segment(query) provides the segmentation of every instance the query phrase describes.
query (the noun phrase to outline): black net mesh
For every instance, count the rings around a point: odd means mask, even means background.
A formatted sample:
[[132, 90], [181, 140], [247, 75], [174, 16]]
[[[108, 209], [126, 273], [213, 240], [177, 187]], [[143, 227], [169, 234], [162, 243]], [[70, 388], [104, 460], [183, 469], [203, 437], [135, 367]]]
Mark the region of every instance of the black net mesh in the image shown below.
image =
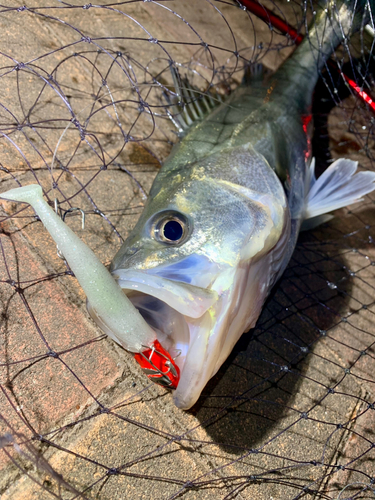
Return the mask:
[[[337, 212], [333, 220], [311, 232], [302, 233], [290, 264], [267, 302], [256, 328], [244, 335], [194, 407], [186, 413], [174, 407], [169, 393], [146, 380], [131, 356], [101, 333], [87, 316], [84, 295], [53, 242], [29, 206], [2, 201], [0, 246], [1, 353], [0, 418], [0, 490], [2, 499], [160, 499], [295, 499], [299, 498], [366, 499], [375, 497], [375, 306], [374, 193], [360, 203]], [[162, 93], [173, 93], [170, 64], [202, 91], [225, 96], [240, 83], [247, 64], [260, 61], [272, 71], [295, 49], [294, 34], [281, 33], [265, 10], [263, 21], [235, 1], [133, 1], [92, 4], [47, 0], [23, 3], [13, 0], [0, 6], [0, 110], [1, 192], [36, 180], [43, 186], [47, 199], [69, 226], [108, 264], [139, 215], [154, 177], [177, 138]], [[360, 161], [360, 167], [374, 169], [374, 110], [344, 80], [342, 71], [370, 96], [373, 89], [373, 36], [363, 29], [332, 55], [341, 71], [328, 65], [317, 88], [314, 104], [315, 133], [314, 152], [321, 172], [337, 156]], [[261, 3], [303, 34], [317, 7], [313, 3], [290, 0]]]

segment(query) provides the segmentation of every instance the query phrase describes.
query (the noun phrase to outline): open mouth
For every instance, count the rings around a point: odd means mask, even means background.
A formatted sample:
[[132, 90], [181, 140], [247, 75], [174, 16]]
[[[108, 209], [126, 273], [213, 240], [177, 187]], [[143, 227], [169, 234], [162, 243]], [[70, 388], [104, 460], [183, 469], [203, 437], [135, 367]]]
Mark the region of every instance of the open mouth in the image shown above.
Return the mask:
[[[147, 271], [127, 269], [117, 269], [113, 275], [124, 292], [146, 321], [156, 333], [157, 341], [163, 349], [158, 350], [154, 359], [154, 352], [149, 346], [145, 346], [148, 358], [156, 362], [150, 366], [144, 356], [141, 360], [137, 353], [135, 357], [151, 380], [165, 387], [174, 388], [173, 397], [175, 405], [182, 409], [188, 409], [195, 403], [207, 382], [216, 372], [228, 355], [239, 336], [251, 322], [255, 321], [265, 297], [266, 289], [262, 285], [262, 276], [267, 274], [261, 261], [252, 266], [240, 266], [236, 269], [230, 269], [226, 275], [223, 271], [220, 276], [205, 279], [215, 280], [215, 290], [169, 279]], [[170, 374], [171, 365], [168, 361], [172, 361], [180, 373], [178, 385], [171, 387], [167, 379]], [[157, 360], [166, 361], [159, 376], [154, 378], [156, 374], [155, 366]], [[244, 294], [248, 296], [249, 302], [241, 300]]]
[[125, 269], [116, 269], [111, 273], [128, 298], [154, 332], [156, 338], [141, 351], [135, 351], [127, 347], [125, 338], [120, 342], [88, 304], [88, 311], [101, 329], [122, 346], [132, 352], [144, 372], [150, 380], [169, 389], [173, 389], [173, 399], [176, 406], [181, 409], [188, 409], [196, 402], [209, 379], [214, 376], [233, 348], [240, 335], [254, 325], [265, 299], [276, 268], [280, 268], [280, 261], [269, 253], [262, 259], [224, 268], [218, 273], [200, 274], [198, 287], [195, 279], [191, 280], [194, 284], [170, 279], [160, 275], [166, 269], [154, 268], [149, 270]]
[[176, 281], [139, 271], [122, 269], [114, 271], [113, 275], [124, 292], [146, 321], [156, 332], [158, 340], [176, 361], [181, 371], [185, 362], [194, 328], [198, 320], [219, 300], [216, 292], [185, 283]]
[[190, 333], [188, 323], [183, 315], [155, 296], [135, 291], [131, 291], [126, 294], [145, 320], [157, 334], [157, 339], [163, 348], [167, 350], [181, 371], [187, 354], [190, 338]]
[[[213, 311], [219, 300], [218, 295], [215, 291], [141, 271], [128, 269], [117, 269], [113, 275], [124, 292], [146, 321], [156, 333], [158, 347], [145, 346], [145, 351], [135, 357], [148, 377], [154, 382], [165, 387], [176, 389], [174, 397], [178, 397], [180, 391], [186, 392], [186, 387], [202, 370], [207, 352], [211, 332], [215, 322]], [[173, 369], [181, 373], [181, 377], [173, 377]]]

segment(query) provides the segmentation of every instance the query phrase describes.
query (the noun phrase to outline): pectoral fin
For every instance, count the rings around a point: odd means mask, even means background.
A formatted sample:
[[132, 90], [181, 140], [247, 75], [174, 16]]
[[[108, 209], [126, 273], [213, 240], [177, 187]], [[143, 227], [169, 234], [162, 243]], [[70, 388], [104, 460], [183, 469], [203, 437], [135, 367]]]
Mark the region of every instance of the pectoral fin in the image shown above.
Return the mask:
[[313, 160], [306, 178], [305, 189], [305, 206], [304, 219], [308, 222], [301, 227], [305, 230], [307, 223], [311, 228], [311, 223], [315, 226], [327, 220], [323, 215], [338, 209], [360, 201], [363, 196], [375, 190], [375, 172], [367, 171], [356, 173], [358, 164], [357, 162], [347, 159], [338, 159], [317, 179], [315, 179], [314, 170], [314, 162]]

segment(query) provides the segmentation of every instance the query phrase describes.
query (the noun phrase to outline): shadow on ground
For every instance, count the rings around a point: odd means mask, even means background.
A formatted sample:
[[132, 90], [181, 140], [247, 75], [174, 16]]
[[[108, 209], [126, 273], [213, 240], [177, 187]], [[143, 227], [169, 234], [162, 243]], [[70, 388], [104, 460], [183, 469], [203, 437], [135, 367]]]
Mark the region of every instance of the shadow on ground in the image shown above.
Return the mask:
[[[298, 417], [319, 401], [319, 387], [317, 381], [307, 381], [306, 374], [316, 358], [311, 354], [320, 340], [330, 328], [340, 322], [347, 309], [352, 287], [352, 280], [347, 279], [344, 258], [335, 256], [334, 260], [318, 246], [313, 251], [307, 251], [304, 243], [312, 240], [311, 236], [302, 235], [289, 266], [267, 301], [256, 327], [242, 336], [228, 359], [207, 385], [200, 399], [190, 411], [198, 418], [214, 442], [227, 452], [242, 455], [281, 432], [287, 424], [281, 424], [281, 420]], [[308, 404], [294, 405], [295, 397], [305, 382], [315, 387]], [[329, 364], [324, 379], [330, 379]], [[334, 368], [332, 364], [332, 383], [335, 377]], [[334, 283], [341, 283], [338, 288]], [[326, 236], [329, 240], [328, 228]]]

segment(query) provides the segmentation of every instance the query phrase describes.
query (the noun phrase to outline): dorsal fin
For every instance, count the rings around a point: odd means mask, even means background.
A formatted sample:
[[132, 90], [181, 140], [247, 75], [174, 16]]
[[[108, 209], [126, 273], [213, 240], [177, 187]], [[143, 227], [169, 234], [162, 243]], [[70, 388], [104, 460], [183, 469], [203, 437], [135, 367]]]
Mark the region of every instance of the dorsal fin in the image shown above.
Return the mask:
[[244, 85], [248, 85], [257, 80], [263, 80], [265, 71], [264, 65], [261, 63], [250, 63], [252, 64], [248, 64], [245, 68], [243, 79], [243, 83]]
[[167, 104], [166, 110], [169, 117], [177, 129], [180, 137], [184, 135], [193, 124], [203, 120], [216, 106], [224, 102], [225, 98], [219, 94], [211, 91], [212, 89], [206, 91], [202, 91], [189, 83], [189, 80], [185, 77], [181, 78], [178, 70], [174, 65], [170, 65], [170, 69], [173, 82], [173, 91], [174, 95], [168, 92], [164, 92], [163, 96]]

